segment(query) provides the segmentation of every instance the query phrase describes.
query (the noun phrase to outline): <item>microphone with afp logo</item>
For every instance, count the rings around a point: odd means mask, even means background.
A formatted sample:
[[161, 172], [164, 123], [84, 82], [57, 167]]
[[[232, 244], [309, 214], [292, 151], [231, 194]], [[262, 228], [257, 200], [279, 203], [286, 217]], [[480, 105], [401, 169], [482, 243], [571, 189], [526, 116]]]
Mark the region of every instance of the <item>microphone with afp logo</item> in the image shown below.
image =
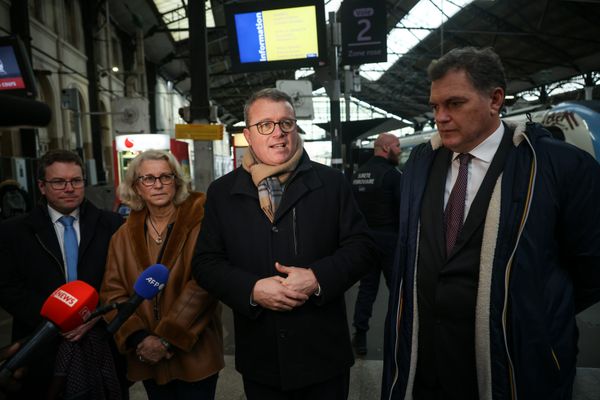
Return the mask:
[[164, 289], [169, 275], [169, 269], [165, 266], [161, 264], [154, 264], [142, 272], [134, 284], [134, 294], [125, 302], [118, 305], [118, 312], [114, 319], [107, 325], [107, 332], [113, 335], [135, 311], [138, 306], [145, 300], [154, 298], [158, 293]]
[[37, 350], [46, 345], [61, 332], [67, 332], [74, 329], [84, 323], [95, 309], [98, 302], [98, 294], [94, 288], [85, 282], [76, 280], [62, 285], [49, 296], [42, 308], [40, 314], [45, 320], [38, 330], [21, 347], [18, 352], [6, 361], [0, 368], [0, 378], [5, 378], [10, 376], [19, 368], [24, 366], [31, 361]]

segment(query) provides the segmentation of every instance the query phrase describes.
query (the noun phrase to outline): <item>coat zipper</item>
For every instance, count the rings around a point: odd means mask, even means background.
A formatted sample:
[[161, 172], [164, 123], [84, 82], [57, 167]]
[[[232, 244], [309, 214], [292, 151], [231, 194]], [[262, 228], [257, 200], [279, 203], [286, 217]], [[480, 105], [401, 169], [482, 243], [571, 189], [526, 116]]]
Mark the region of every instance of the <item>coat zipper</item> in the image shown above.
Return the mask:
[[556, 354], [553, 348], [551, 346], [551, 354], [554, 361], [559, 372], [561, 370], [560, 363]]
[[[389, 400], [393, 399], [392, 398], [393, 392], [398, 380], [398, 373], [399, 369], [398, 362], [398, 351], [399, 337], [398, 332], [401, 321], [401, 317], [403, 309], [403, 293], [402, 286], [400, 286], [399, 299], [399, 303], [397, 311], [397, 320], [395, 326], [396, 336], [394, 348], [394, 364], [395, 368], [394, 377], [392, 382], [390, 386], [389, 396]], [[400, 285], [403, 285], [403, 280], [401, 280]]]
[[298, 245], [297, 234], [296, 229], [297, 231], [297, 223], [296, 210], [295, 206], [292, 210], [293, 231], [294, 254], [298, 256]]
[[[399, 302], [397, 312], [397, 320], [394, 328], [395, 330], [394, 361], [395, 369], [394, 378], [390, 386], [389, 396], [389, 400], [392, 400], [393, 392], [395, 387], [398, 382], [398, 372], [399, 370], [398, 361], [399, 329], [403, 310], [403, 279], [401, 279], [399, 287]], [[418, 261], [419, 248], [420, 228], [420, 222], [417, 228], [416, 244], [415, 259], [413, 266], [414, 274], [414, 280], [416, 280], [417, 267]], [[414, 354], [410, 354], [411, 358], [415, 356]], [[405, 392], [405, 398], [409, 397]], [[414, 314], [413, 316], [413, 327], [414, 325]], [[410, 359], [409, 361], [409, 370], [410, 368]], [[407, 387], [408, 390], [408, 384]]]
[[67, 279], [64, 264], [58, 260], [55, 256], [46, 246], [42, 241], [40, 237], [36, 234], [34, 235], [42, 247], [57, 263], [57, 264], [61, 270], [64, 278]]
[[529, 214], [532, 199], [534, 191], [534, 184], [537, 174], [537, 155], [529, 139], [526, 135], [523, 135], [532, 150], [533, 158], [530, 173], [530, 180], [524, 210], [520, 224], [517, 239], [506, 267], [505, 278], [505, 285], [504, 302], [502, 314], [502, 322], [505, 350], [507, 355], [509, 371], [509, 378], [511, 389], [511, 398], [515, 400], [517, 399], [516, 386], [516, 382], [514, 366], [510, 353], [508, 343], [507, 323], [508, 311], [508, 292], [513, 260]]

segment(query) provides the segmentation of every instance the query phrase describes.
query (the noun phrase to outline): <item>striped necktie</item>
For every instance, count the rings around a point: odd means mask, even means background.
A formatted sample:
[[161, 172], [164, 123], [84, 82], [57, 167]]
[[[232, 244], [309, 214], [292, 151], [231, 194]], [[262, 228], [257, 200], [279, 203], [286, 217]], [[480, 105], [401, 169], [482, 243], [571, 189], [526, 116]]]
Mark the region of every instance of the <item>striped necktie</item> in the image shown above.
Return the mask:
[[444, 214], [447, 257], [451, 253], [462, 228], [464, 217], [468, 170], [468, 164], [473, 156], [467, 153], [462, 153], [458, 155], [460, 165], [458, 175], [449, 197]]

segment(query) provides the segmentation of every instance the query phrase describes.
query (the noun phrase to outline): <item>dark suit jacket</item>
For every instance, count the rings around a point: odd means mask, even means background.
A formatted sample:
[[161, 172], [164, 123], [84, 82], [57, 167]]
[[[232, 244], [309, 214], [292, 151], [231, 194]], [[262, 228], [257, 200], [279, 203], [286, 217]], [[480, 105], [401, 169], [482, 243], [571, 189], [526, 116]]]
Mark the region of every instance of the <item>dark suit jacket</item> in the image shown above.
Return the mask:
[[419, 352], [415, 388], [418, 398], [436, 397], [431, 391], [440, 390], [449, 398], [478, 399], [475, 359], [475, 314], [479, 275], [479, 265], [485, 217], [495, 183], [503, 168], [511, 145], [512, 130], [506, 129], [503, 139], [479, 188], [453, 250], [446, 255], [443, 209], [444, 192], [448, 167], [452, 154], [450, 150], [443, 148], [436, 155], [429, 177], [423, 200], [421, 215], [422, 224], [417, 279], [419, 315]]
[[[39, 313], [44, 302], [53, 291], [66, 282], [64, 265], [60, 245], [48, 213], [46, 203], [44, 201], [30, 213], [4, 221], [0, 225], [0, 306], [13, 315], [12, 338], [13, 342], [34, 333], [42, 321]], [[85, 199], [80, 208], [80, 238], [78, 264], [78, 279], [88, 283], [99, 291], [104, 272], [109, 240], [124, 220], [117, 214], [99, 209]], [[30, 368], [28, 377], [52, 375], [56, 346], [47, 346], [47, 350]]]

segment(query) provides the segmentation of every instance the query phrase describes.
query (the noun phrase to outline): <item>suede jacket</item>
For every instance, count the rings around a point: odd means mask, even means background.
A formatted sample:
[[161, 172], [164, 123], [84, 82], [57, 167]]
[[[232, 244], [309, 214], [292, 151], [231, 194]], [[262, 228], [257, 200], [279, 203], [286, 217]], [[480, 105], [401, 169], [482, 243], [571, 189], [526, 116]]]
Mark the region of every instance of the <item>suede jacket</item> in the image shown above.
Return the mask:
[[[221, 308], [219, 302], [196, 284], [191, 275], [191, 262], [204, 211], [205, 194], [193, 193], [177, 209], [176, 219], [166, 242], [161, 262], [171, 270], [166, 286], [154, 300], [145, 300], [114, 335], [120, 351], [127, 354], [128, 364], [128, 378], [133, 381], [153, 379], [160, 385], [175, 379], [191, 382], [206, 378], [216, 373], [224, 367], [221, 317]], [[115, 234], [110, 245], [105, 275], [100, 295], [102, 303], [125, 302], [133, 293], [134, 283], [143, 270], [157, 261], [149, 258], [146, 242], [145, 222], [147, 210], [131, 212], [126, 223]], [[140, 331], [145, 331], [165, 339], [173, 346], [174, 355], [170, 360], [164, 359], [153, 366], [139, 361], [134, 348], [127, 347], [127, 337]], [[115, 312], [106, 319], [111, 320]]]

